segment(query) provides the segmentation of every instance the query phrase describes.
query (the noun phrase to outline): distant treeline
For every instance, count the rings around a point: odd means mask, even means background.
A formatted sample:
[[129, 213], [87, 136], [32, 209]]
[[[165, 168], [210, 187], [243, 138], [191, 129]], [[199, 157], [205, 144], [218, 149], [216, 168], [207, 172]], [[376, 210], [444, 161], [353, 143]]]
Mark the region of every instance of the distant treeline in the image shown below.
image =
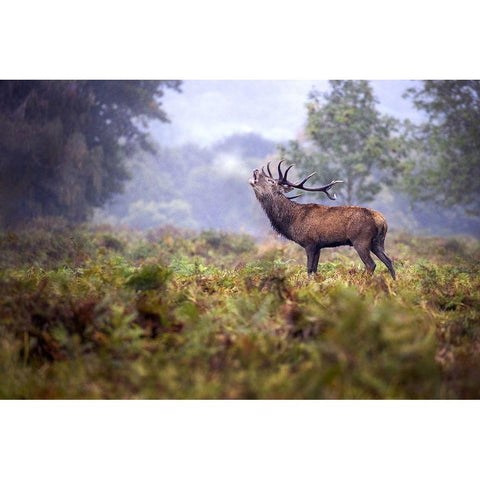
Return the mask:
[[124, 194], [115, 196], [105, 207], [95, 213], [95, 221], [99, 223], [126, 224], [143, 229], [169, 224], [184, 228], [203, 229], [214, 228], [233, 231], [243, 231], [254, 234], [264, 233], [268, 230], [263, 214], [253, 200], [248, 181], [251, 170], [276, 152], [276, 144], [255, 134], [243, 134], [232, 136], [205, 149], [191, 143], [177, 148], [165, 148], [157, 145], [157, 154], [143, 152], [133, 156], [127, 163], [133, 179], [126, 185]]
[[[131, 173], [131, 181], [127, 183], [123, 194], [117, 195], [104, 207], [96, 211], [95, 223], [125, 224], [143, 229], [169, 224], [184, 228], [203, 229], [213, 228], [234, 231], [241, 231], [260, 236], [270, 231], [268, 220], [259, 206], [247, 181], [252, 169], [264, 165], [266, 161], [278, 158], [278, 145], [253, 133], [233, 135], [207, 149], [191, 144], [182, 147], [168, 148], [157, 146], [157, 154], [141, 153], [133, 157], [126, 163]], [[478, 218], [466, 215], [460, 207], [443, 208], [431, 202], [415, 202], [396, 185], [384, 185], [375, 198], [362, 204], [381, 211], [387, 217], [390, 228], [442, 235], [463, 234], [480, 235], [480, 222]], [[316, 202], [335, 205], [348, 203], [344, 197], [333, 203], [320, 193], [306, 194], [296, 201], [305, 203]], [[318, 177], [327, 181], [332, 180], [319, 172]]]

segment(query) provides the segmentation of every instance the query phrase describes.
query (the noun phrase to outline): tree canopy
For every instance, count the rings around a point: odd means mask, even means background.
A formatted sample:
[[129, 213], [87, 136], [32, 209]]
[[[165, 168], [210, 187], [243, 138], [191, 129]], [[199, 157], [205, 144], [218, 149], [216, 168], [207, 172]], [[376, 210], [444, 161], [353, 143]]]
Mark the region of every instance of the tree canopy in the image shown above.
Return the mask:
[[415, 131], [414, 140], [416, 155], [412, 162], [411, 174], [405, 183], [407, 191], [417, 200], [429, 200], [443, 206], [461, 205], [470, 213], [480, 216], [480, 80], [431, 80], [424, 81], [421, 87], [410, 88], [405, 95], [413, 100], [415, 107], [426, 114], [427, 120]]
[[306, 134], [310, 142], [302, 146], [298, 141], [290, 142], [288, 147], [281, 149], [281, 154], [297, 164], [304, 175], [314, 170], [319, 171], [321, 180], [326, 183], [334, 179], [344, 180], [346, 185], [335, 188], [339, 195], [346, 203], [365, 202], [373, 199], [379, 193], [382, 184], [391, 185], [395, 177], [401, 170], [401, 158], [406, 154], [404, 141], [400, 133], [400, 124], [398, 120], [386, 115], [381, 115], [377, 108], [378, 100], [374, 97], [372, 88], [367, 81], [330, 81], [330, 90], [326, 92], [311, 90], [307, 110]]
[[72, 221], [82, 221], [88, 218], [93, 208], [104, 204], [113, 194], [121, 191], [123, 183], [129, 176], [123, 159], [135, 148], [151, 151], [152, 147], [148, 141], [146, 127], [147, 121], [155, 119], [164, 122], [169, 121], [160, 101], [167, 87], [179, 91], [180, 81], [39, 81], [35, 80], [23, 81], [0, 81], [0, 201], [2, 205], [0, 212], [0, 227], [10, 227], [36, 216], [62, 216]]

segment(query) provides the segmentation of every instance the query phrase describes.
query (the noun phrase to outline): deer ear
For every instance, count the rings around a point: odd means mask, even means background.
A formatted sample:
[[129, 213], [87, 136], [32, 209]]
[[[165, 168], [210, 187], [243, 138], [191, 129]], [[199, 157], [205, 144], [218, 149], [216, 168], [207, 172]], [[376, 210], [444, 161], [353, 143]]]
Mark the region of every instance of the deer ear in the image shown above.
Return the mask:
[[288, 193], [294, 189], [291, 187], [282, 185], [283, 191], [284, 193]]

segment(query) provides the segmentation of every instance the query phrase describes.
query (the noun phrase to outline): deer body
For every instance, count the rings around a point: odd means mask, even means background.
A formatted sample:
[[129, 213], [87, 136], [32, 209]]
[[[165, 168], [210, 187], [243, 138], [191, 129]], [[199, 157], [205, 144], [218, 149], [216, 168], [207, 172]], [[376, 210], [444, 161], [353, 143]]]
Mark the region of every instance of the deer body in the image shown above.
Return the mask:
[[[255, 170], [250, 181], [258, 200], [265, 211], [274, 229], [280, 234], [302, 246], [306, 250], [308, 274], [316, 273], [321, 249], [331, 247], [346, 245], [354, 247], [365, 265], [368, 272], [373, 273], [376, 265], [370, 254], [372, 251], [386, 266], [395, 280], [395, 274], [392, 263], [384, 251], [384, 242], [388, 227], [385, 219], [379, 212], [362, 207], [350, 206], [342, 206], [332, 207], [316, 204], [298, 204], [284, 195], [294, 188], [302, 188], [304, 181], [297, 185], [291, 183], [286, 180], [287, 171], [283, 175], [279, 167], [280, 179], [274, 179], [269, 170], [269, 175]], [[323, 191], [331, 198], [335, 198], [328, 193], [328, 189], [336, 182], [316, 190]]]

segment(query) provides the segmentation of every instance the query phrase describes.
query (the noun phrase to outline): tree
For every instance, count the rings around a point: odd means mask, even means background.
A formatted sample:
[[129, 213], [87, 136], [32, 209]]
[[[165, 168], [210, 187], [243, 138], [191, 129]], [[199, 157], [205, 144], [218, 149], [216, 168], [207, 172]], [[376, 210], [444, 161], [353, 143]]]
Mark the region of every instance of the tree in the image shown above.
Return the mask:
[[279, 153], [298, 163], [301, 173], [307, 174], [314, 170], [319, 170], [319, 180], [326, 183], [334, 179], [345, 180], [345, 186], [338, 186], [336, 190], [341, 198], [348, 204], [365, 202], [373, 199], [380, 192], [382, 184], [391, 185], [402, 169], [401, 160], [406, 153], [404, 140], [400, 132], [400, 122], [392, 117], [380, 114], [376, 107], [378, 100], [374, 97], [372, 89], [367, 81], [330, 81], [330, 91], [322, 93], [315, 90], [310, 92], [307, 107], [306, 135], [311, 142], [302, 147], [299, 142], [292, 142]]
[[72, 221], [83, 221], [90, 217], [93, 208], [104, 204], [113, 194], [122, 190], [123, 182], [129, 177], [123, 159], [135, 148], [153, 150], [147, 139], [146, 125], [148, 120], [155, 119], [165, 122], [168, 118], [161, 107], [161, 100], [165, 87], [179, 90], [180, 82], [176, 81], [0, 81], [0, 200], [2, 207], [0, 211], [0, 227], [11, 227], [37, 216], [62, 216]]
[[480, 80], [451, 81], [447, 80], [436, 81], [424, 81], [421, 87], [408, 89], [404, 95], [411, 98], [416, 108], [426, 113], [427, 121], [416, 130], [416, 156], [411, 166], [411, 174], [408, 178], [405, 187], [414, 200], [434, 201], [438, 205], [445, 206], [462, 205], [468, 213], [479, 216], [480, 210]]

